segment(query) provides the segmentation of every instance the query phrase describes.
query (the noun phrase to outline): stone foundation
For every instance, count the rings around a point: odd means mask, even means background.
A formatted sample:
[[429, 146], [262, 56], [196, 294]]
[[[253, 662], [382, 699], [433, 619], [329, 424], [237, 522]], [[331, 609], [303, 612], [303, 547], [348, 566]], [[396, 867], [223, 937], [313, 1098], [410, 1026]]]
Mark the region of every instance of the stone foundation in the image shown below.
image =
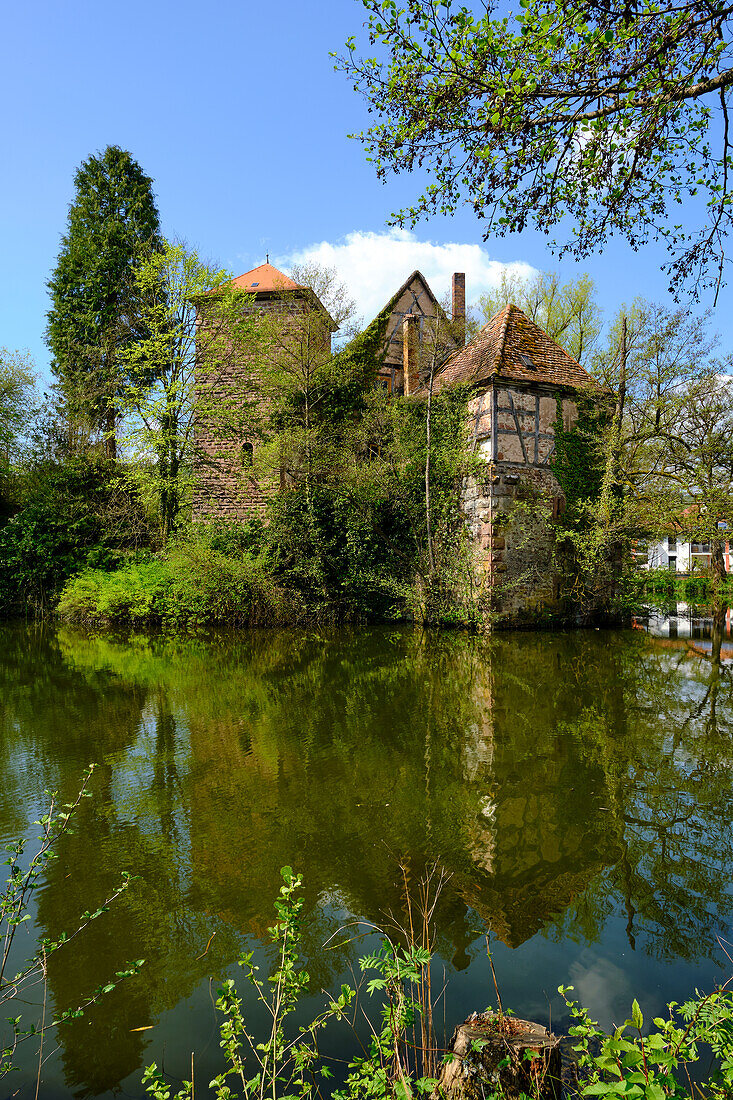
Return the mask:
[[478, 588], [482, 597], [504, 625], [520, 625], [524, 617], [559, 611], [559, 576], [554, 560], [554, 531], [551, 522], [562, 506], [562, 496], [559, 484], [550, 468], [526, 467], [504, 463], [487, 464], [485, 475], [468, 480], [464, 488], [462, 502], [468, 528], [476, 550]]

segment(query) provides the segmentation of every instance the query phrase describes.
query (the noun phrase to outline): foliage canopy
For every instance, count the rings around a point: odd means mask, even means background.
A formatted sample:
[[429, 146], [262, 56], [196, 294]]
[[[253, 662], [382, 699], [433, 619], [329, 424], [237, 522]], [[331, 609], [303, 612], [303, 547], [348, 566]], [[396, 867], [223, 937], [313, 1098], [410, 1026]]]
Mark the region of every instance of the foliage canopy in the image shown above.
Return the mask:
[[[723, 2], [633, 0], [614, 6], [600, 0], [524, 0], [507, 16], [497, 15], [492, 3], [455, 4], [450, 0], [363, 0], [371, 56], [362, 56], [354, 36], [336, 62], [363, 95], [377, 120], [359, 135], [381, 179], [391, 172], [427, 171], [429, 184], [415, 202], [391, 216], [400, 225], [434, 213], [451, 215], [465, 201], [485, 223], [484, 239], [534, 226], [546, 234], [565, 233], [564, 218], [572, 218], [571, 236], [553, 239], [560, 251], [584, 258], [620, 233], [636, 250], [659, 236], [669, 249], [668, 270], [673, 287], [720, 287], [724, 275], [725, 241], [732, 220], [728, 101], [733, 78], [731, 63], [731, 6]], [[682, 223], [682, 204], [687, 217], [697, 217], [698, 225]]]
[[90, 156], [78, 169], [75, 176], [75, 197], [69, 208], [67, 232], [63, 235], [56, 266], [48, 284], [52, 304], [48, 315], [47, 342], [53, 356], [52, 368], [62, 384], [69, 399], [105, 429], [109, 457], [116, 454], [115, 433], [116, 416], [115, 401], [124, 380], [118, 351], [137, 337], [131, 322], [135, 315], [133, 270], [143, 253], [159, 245], [159, 217], [152, 190], [152, 181], [128, 152], [116, 146], [108, 146], [101, 154]]

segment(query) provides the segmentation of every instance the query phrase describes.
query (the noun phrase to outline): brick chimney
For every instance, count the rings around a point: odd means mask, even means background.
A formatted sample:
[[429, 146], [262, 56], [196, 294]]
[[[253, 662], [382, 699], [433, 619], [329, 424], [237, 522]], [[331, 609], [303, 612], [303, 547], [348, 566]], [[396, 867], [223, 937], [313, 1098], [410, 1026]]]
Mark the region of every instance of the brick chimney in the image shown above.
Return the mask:
[[411, 314], [406, 314], [403, 319], [403, 363], [404, 395], [410, 395], [417, 389], [419, 381], [419, 319], [417, 315]]
[[460, 347], [465, 344], [466, 322], [465, 293], [465, 273], [455, 272], [452, 277], [452, 315], [456, 340]]

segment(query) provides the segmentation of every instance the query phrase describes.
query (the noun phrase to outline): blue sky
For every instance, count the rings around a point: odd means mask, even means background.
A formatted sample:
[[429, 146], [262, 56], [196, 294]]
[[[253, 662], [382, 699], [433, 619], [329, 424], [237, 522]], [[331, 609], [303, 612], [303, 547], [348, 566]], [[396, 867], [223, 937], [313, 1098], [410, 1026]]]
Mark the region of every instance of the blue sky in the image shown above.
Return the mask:
[[[185, 0], [39, 2], [3, 5], [4, 44], [0, 94], [3, 111], [4, 164], [0, 177], [0, 213], [4, 258], [0, 280], [0, 346], [29, 348], [43, 374], [49, 361], [43, 338], [48, 299], [45, 283], [53, 267], [72, 197], [74, 169], [90, 154], [112, 143], [128, 149], [153, 179], [164, 232], [183, 239], [207, 258], [238, 274], [269, 258], [285, 269], [290, 261], [315, 256], [335, 262], [367, 320], [416, 265], [422, 268], [439, 297], [448, 289], [449, 272], [466, 269], [468, 301], [484, 290], [506, 262], [558, 270], [568, 278], [586, 270], [594, 277], [606, 316], [638, 294], [667, 301], [663, 247], [652, 246], [637, 254], [620, 241], [583, 265], [555, 261], [542, 236], [532, 233], [482, 243], [480, 225], [468, 210], [453, 218], [421, 223], [412, 234], [388, 231], [388, 214], [415, 195], [420, 181], [404, 177], [380, 185], [359, 144], [346, 136], [368, 121], [363, 103], [329, 57], [364, 21], [358, 0], [276, 0], [214, 0], [207, 6]], [[733, 348], [731, 290], [722, 292], [714, 318], [727, 350]]]

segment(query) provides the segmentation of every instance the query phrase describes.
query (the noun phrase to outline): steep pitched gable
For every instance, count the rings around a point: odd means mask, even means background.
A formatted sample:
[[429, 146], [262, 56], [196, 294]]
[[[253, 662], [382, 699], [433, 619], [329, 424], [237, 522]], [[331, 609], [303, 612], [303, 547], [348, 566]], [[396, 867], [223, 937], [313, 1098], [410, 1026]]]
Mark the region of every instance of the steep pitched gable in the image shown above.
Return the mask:
[[508, 305], [488, 322], [467, 346], [451, 354], [442, 367], [435, 381], [436, 390], [454, 382], [476, 385], [495, 377], [511, 381], [542, 383], [576, 389], [598, 388], [597, 384], [579, 363], [516, 306]]
[[388, 315], [385, 339], [384, 364], [401, 370], [403, 359], [403, 346], [402, 323], [406, 313], [418, 316], [435, 317], [443, 313], [442, 308], [423, 275], [419, 270], [414, 270], [385, 305], [378, 316]]

